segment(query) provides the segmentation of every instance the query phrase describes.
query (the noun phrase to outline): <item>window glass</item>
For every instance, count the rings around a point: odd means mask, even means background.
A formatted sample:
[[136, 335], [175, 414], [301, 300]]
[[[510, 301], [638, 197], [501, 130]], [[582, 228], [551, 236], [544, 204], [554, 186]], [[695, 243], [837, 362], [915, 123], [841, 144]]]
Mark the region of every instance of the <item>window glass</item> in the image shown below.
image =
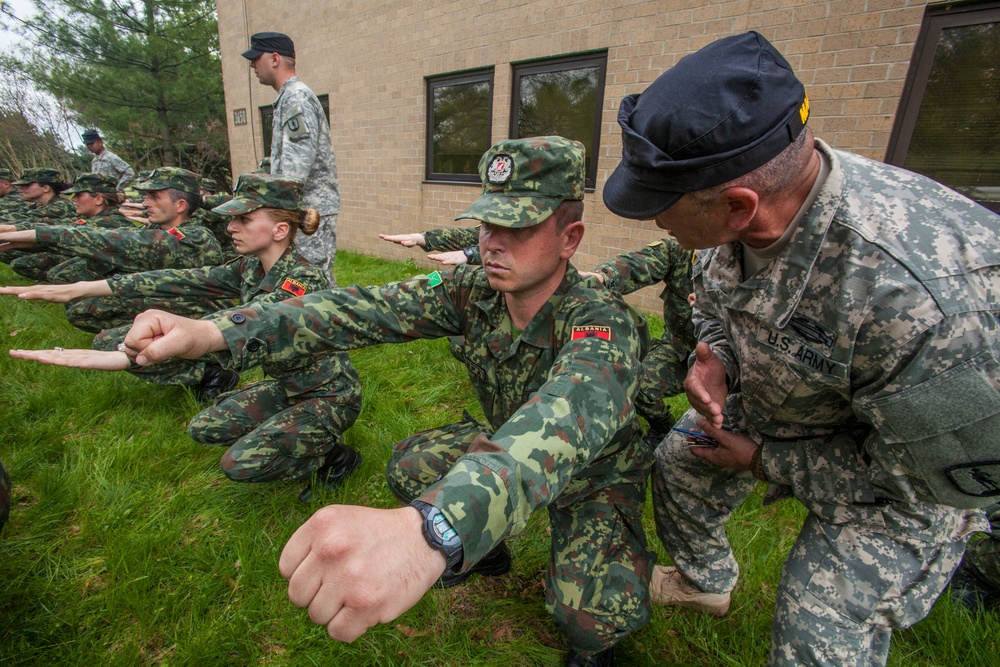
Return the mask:
[[426, 180], [466, 181], [479, 184], [478, 161], [491, 145], [493, 69], [476, 72], [432, 78], [427, 80], [427, 117]]

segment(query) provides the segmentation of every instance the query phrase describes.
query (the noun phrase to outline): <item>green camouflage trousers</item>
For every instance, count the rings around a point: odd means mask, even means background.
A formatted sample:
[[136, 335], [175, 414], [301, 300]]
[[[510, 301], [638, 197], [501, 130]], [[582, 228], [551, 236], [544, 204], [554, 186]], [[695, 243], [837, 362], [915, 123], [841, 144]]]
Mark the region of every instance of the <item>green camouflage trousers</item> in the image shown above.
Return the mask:
[[[612, 646], [625, 636], [643, 627], [652, 615], [647, 591], [656, 556], [648, 549], [640, 519], [644, 502], [648, 467], [642, 466], [640, 470], [623, 474], [615, 482], [579, 493], [564, 494], [548, 507], [552, 539], [549, 566], [545, 576], [546, 606], [572, 649], [581, 652], [596, 652]], [[489, 432], [489, 428], [466, 415], [464, 421], [419, 433], [396, 444], [386, 472], [389, 487], [402, 502], [408, 503], [445, 474], [466, 451], [477, 435]]]
[[18, 274], [38, 282], [47, 282], [47, 272], [67, 259], [59, 254], [43, 252], [33, 252], [35, 253], [25, 254], [12, 260], [9, 264], [10, 268]]
[[7, 472], [0, 461], [0, 532], [8, 519], [10, 511], [11, 495], [11, 481]]
[[[908, 627], [925, 617], [960, 561], [970, 530], [964, 511], [925, 503], [897, 503], [881, 507], [854, 506], [838, 508], [844, 521], [835, 523], [810, 512], [785, 564], [777, 591], [776, 610], [771, 633], [770, 665], [872, 666], [886, 663], [892, 629]], [[653, 501], [658, 536], [684, 576], [707, 593], [726, 593], [735, 587], [739, 572], [724, 527], [732, 511], [748, 496], [758, 482], [749, 472], [721, 469], [693, 455], [686, 446], [686, 436], [672, 432], [657, 448], [653, 479]], [[691, 409], [677, 423], [683, 427], [696, 429], [697, 414]], [[735, 394], [727, 404], [727, 418], [740, 413], [733, 410]], [[727, 430], [742, 431], [743, 424], [726, 423]]]
[[66, 317], [71, 324], [85, 331], [97, 333], [103, 330], [130, 325], [137, 314], [146, 310], [157, 309], [188, 317], [196, 318], [231, 307], [237, 303], [232, 299], [207, 299], [200, 297], [183, 298], [179, 297], [157, 298], [143, 296], [131, 298], [111, 296], [80, 299], [66, 304]]
[[979, 578], [1000, 593], [1000, 503], [985, 508], [992, 528], [992, 533], [980, 538], [970, 541], [966, 550], [965, 560]]
[[[166, 385], [177, 385], [198, 386], [204, 377], [206, 366], [206, 358], [191, 360], [174, 358], [152, 365], [143, 367], [133, 364], [128, 372], [147, 381], [157, 384]], [[132, 324], [127, 324], [113, 329], [103, 330], [94, 337], [91, 347], [96, 350], [115, 351], [119, 343], [123, 342]]]
[[114, 273], [114, 265], [101, 259], [86, 257], [73, 257], [67, 258], [63, 256], [64, 261], [49, 269], [46, 275], [46, 282], [53, 284], [69, 284], [81, 281], [100, 280], [108, 277]]
[[662, 339], [654, 339], [651, 343], [649, 351], [643, 360], [640, 371], [638, 391], [634, 402], [636, 410], [648, 423], [652, 430], [665, 435], [675, 422], [668, 407], [663, 400], [683, 392], [684, 377], [675, 377], [670, 360], [675, 354], [667, 342]]
[[229, 446], [220, 462], [224, 473], [232, 481], [259, 482], [310, 477], [324, 462], [324, 456], [341, 443], [342, 433], [354, 423], [361, 409], [360, 393], [355, 397], [310, 395], [289, 399], [278, 380], [266, 380], [243, 389], [220, 396], [214, 405], [199, 413], [191, 420], [188, 429], [190, 436], [200, 444]]

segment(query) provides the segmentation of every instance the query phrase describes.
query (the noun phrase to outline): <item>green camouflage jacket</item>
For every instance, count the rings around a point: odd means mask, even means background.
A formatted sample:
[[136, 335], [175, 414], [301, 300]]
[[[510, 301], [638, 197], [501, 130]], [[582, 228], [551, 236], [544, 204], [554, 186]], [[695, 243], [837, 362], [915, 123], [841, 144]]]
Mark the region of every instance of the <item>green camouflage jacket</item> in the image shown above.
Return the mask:
[[663, 302], [663, 315], [665, 330], [662, 339], [674, 352], [677, 365], [677, 377], [686, 377], [687, 356], [695, 346], [694, 327], [692, 320], [692, 309], [687, 299], [693, 290], [691, 276], [693, 253], [683, 249], [674, 239], [668, 238], [647, 245], [643, 249], [619, 255], [595, 268], [595, 272], [602, 274], [606, 288], [624, 295], [663, 281], [664, 288], [660, 295]]
[[468, 264], [482, 265], [479, 244], [479, 226], [464, 228], [453, 227], [449, 228], [436, 228], [423, 232], [425, 242], [423, 250], [431, 252], [462, 250], [469, 248], [473, 248], [473, 255]]
[[15, 210], [9, 213], [5, 213], [0, 223], [5, 224], [21, 224], [25, 223], [44, 224], [57, 224], [58, 220], [74, 217], [76, 209], [72, 202], [64, 197], [56, 195], [45, 206], [34, 203], [24, 203]]
[[[1000, 459], [1000, 330], [996, 313], [1000, 297], [1000, 217], [935, 182], [903, 170], [832, 149], [816, 141], [832, 169], [784, 251], [764, 269], [744, 281], [740, 245], [736, 242], [698, 253], [694, 271], [698, 340], [708, 342], [723, 361], [753, 435], [763, 444], [762, 464], [768, 481], [784, 486], [811, 510], [828, 521], [843, 521], [842, 506], [871, 507], [887, 501], [926, 502], [962, 507], [988, 504], [990, 498], [962, 493], [944, 471], [954, 464]], [[970, 491], [1000, 491], [1000, 472], [994, 464], [959, 473], [958, 481]]]
[[37, 246], [68, 257], [83, 257], [97, 261], [120, 273], [132, 273], [163, 268], [179, 268], [209, 266], [221, 263], [222, 255], [220, 247], [210, 232], [200, 226], [186, 223], [178, 227], [165, 232], [158, 226], [149, 225], [136, 229], [102, 229], [86, 226], [43, 226], [35, 229]]
[[495, 431], [465, 456], [421, 498], [439, 507], [462, 537], [466, 561], [475, 563], [512, 530], [521, 531], [533, 510], [551, 503], [573, 503], [621, 480], [621, 474], [645, 469], [651, 462], [631, 400], [637, 388], [637, 371], [648, 340], [644, 319], [613, 293], [583, 280], [571, 266], [558, 289], [515, 340], [503, 295], [491, 289], [481, 267], [458, 266], [453, 272], [435, 273], [376, 288], [357, 287], [321, 292], [267, 308], [257, 306], [208, 316], [222, 330], [237, 366], [241, 369], [323, 350], [348, 350], [381, 343], [398, 343], [424, 338], [463, 336], [462, 354], [484, 413]]
[[[115, 209], [109, 209], [89, 218], [86, 218], [76, 215], [51, 221], [49, 224], [68, 225], [77, 225], [86, 226], [104, 229], [135, 229], [135, 223], [122, 215]], [[37, 227], [38, 223], [22, 223], [14, 225], [20, 230], [25, 229], [33, 229]]]
[[[257, 257], [242, 257], [220, 266], [184, 269], [166, 269], [113, 277], [107, 281], [113, 293], [127, 298], [135, 295], [161, 298], [202, 296], [208, 299], [238, 298], [242, 304], [269, 304], [326, 289], [329, 283], [322, 271], [301, 257], [294, 248], [290, 246], [266, 274]], [[305, 394], [334, 396], [338, 402], [347, 402], [360, 393], [360, 381], [347, 353], [328, 353], [263, 363], [263, 369], [268, 375], [278, 380], [289, 397]]]

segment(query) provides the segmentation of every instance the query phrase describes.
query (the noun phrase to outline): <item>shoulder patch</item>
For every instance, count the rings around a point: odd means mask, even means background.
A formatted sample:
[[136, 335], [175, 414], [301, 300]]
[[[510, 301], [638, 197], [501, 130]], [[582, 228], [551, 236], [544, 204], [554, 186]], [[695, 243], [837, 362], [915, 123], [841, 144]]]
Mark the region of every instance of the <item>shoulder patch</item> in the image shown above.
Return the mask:
[[589, 326], [573, 326], [571, 329], [571, 340], [575, 340], [587, 338], [599, 338], [611, 341], [611, 327], [607, 326], [601, 326], [591, 325]]
[[173, 228], [169, 230], [166, 232], [179, 240], [186, 238], [184, 233], [177, 228]]
[[290, 140], [295, 141], [307, 138], [311, 135], [305, 122], [302, 110], [298, 107], [292, 110], [292, 115], [283, 123], [286, 129]]
[[297, 297], [300, 297], [307, 293], [307, 287], [302, 283], [296, 280], [290, 278], [286, 278], [279, 288], [290, 293]]
[[438, 271], [435, 271], [427, 276], [427, 280], [430, 287], [435, 287], [443, 283], [443, 280]]
[[75, 222], [75, 224], [79, 225], [83, 225], [87, 224], [87, 221], [81, 218], [82, 219], [77, 219]]

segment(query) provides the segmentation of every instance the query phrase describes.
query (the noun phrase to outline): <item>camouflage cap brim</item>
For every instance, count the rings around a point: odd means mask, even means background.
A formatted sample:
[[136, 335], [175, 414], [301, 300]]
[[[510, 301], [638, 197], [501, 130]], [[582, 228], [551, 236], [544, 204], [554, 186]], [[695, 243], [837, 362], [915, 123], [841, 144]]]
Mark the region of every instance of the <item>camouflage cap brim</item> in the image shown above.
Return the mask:
[[230, 216], [242, 215], [248, 213], [265, 206], [262, 202], [244, 198], [235, 198], [211, 209], [213, 213]]
[[462, 213], [455, 217], [455, 220], [469, 219], [509, 228], [521, 228], [540, 224], [550, 217], [564, 200], [557, 197], [535, 197], [527, 196], [513, 197], [498, 193], [484, 193]]

